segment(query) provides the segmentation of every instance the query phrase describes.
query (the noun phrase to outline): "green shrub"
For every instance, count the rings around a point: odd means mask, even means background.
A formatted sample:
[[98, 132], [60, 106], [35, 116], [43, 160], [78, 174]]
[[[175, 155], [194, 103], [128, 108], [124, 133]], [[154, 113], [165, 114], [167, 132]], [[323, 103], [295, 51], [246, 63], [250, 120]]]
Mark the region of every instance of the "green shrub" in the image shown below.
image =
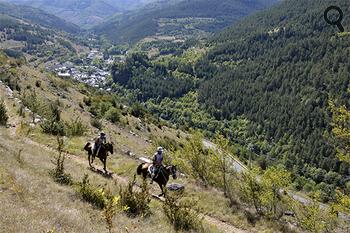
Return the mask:
[[133, 180], [129, 182], [129, 184], [124, 188], [125, 187], [120, 187], [120, 205], [126, 207], [127, 207], [127, 213], [132, 216], [146, 216], [150, 214], [150, 209], [149, 204], [151, 200], [151, 198], [149, 192], [149, 188], [146, 181], [144, 179], [141, 189], [141, 191], [136, 191], [133, 189], [134, 183], [135, 185], [136, 176], [134, 176]]
[[109, 233], [112, 233], [113, 231], [114, 224], [113, 223], [113, 219], [115, 215], [119, 212], [127, 211], [129, 209], [126, 207], [121, 207], [120, 204], [120, 196], [116, 196], [112, 195], [108, 190], [105, 193], [105, 203], [103, 211], [103, 215], [105, 219]]
[[78, 183], [78, 191], [81, 195], [83, 199], [84, 200], [90, 203], [98, 208], [103, 209], [105, 206], [105, 198], [104, 189], [99, 187], [95, 187], [92, 185], [91, 185], [89, 180], [88, 175], [85, 175], [82, 181], [83, 182]]
[[90, 123], [91, 123], [92, 126], [100, 130], [104, 127], [103, 126], [100, 120], [96, 118], [92, 118]]
[[[213, 152], [204, 148], [203, 143], [203, 135], [197, 133], [190, 137], [186, 142], [182, 148], [174, 152], [175, 159], [181, 169], [187, 174], [191, 175], [194, 179], [199, 179], [201, 183], [205, 186], [212, 185], [216, 184], [217, 175], [211, 171], [213, 171]], [[165, 140], [164, 143], [170, 144], [166, 146], [171, 146], [173, 140]]]
[[66, 134], [65, 131], [64, 125], [61, 121], [57, 122], [50, 120], [46, 120], [40, 125], [44, 133], [47, 134], [63, 136]]
[[89, 97], [85, 97], [84, 96], [83, 101], [86, 106], [91, 106], [92, 102], [92, 101], [91, 97], [87, 98]]
[[180, 145], [178, 141], [177, 143], [177, 141], [173, 139], [168, 137], [169, 136], [163, 136], [161, 139], [160, 137], [153, 140], [154, 141], [155, 141], [157, 145], [162, 146], [164, 148], [171, 148], [172, 150], [176, 150], [180, 148]]
[[66, 134], [64, 124], [61, 120], [61, 115], [60, 117], [61, 112], [59, 108], [60, 103], [58, 102], [60, 101], [53, 102], [55, 103], [50, 104], [49, 108], [48, 119], [46, 120], [40, 125], [44, 133], [49, 134], [63, 136]]
[[318, 233], [335, 232], [335, 227], [336, 229], [338, 223], [338, 219], [336, 211], [331, 207], [321, 207], [319, 202], [314, 200], [310, 203], [306, 205], [302, 204], [298, 201], [294, 200], [291, 197], [290, 204], [294, 213], [297, 223], [301, 228], [310, 232]]
[[269, 219], [279, 220], [282, 217], [285, 210], [288, 199], [284, 192], [281, 192], [281, 190], [285, 190], [291, 183], [291, 174], [284, 169], [279, 167], [270, 167], [265, 171], [261, 175], [259, 168], [255, 167], [243, 173], [242, 177], [242, 181], [240, 186], [241, 196], [241, 200], [252, 206], [256, 211], [258, 215], [266, 217]]
[[56, 168], [51, 171], [51, 174], [55, 181], [61, 184], [64, 184], [69, 185], [73, 183], [70, 174], [65, 173], [64, 163], [65, 159], [65, 155], [63, 152], [63, 148], [64, 144], [62, 139], [58, 137], [57, 136], [58, 150], [58, 155], [53, 162]]
[[119, 122], [121, 118], [121, 114], [119, 109], [113, 107], [109, 109], [105, 114], [106, 119], [112, 122], [113, 123]]
[[163, 205], [163, 210], [168, 220], [174, 227], [175, 231], [187, 231], [194, 230], [202, 232], [203, 231], [202, 218], [199, 217], [199, 212], [192, 208], [197, 204], [192, 201], [181, 201], [181, 196], [174, 196], [166, 194], [165, 197], [165, 201]]
[[146, 109], [139, 103], [136, 103], [132, 105], [130, 111], [131, 115], [134, 115], [132, 116], [142, 118], [144, 117], [146, 113]]
[[[31, 111], [32, 112], [31, 116], [33, 124], [35, 121], [36, 114], [43, 115], [43, 107], [35, 91], [34, 89], [34, 91], [25, 91], [21, 97], [21, 101], [22, 101], [24, 106], [28, 107]], [[27, 93], [29, 92], [29, 94]]]
[[78, 116], [77, 118], [70, 123], [67, 123], [67, 130], [70, 136], [82, 136], [86, 133], [87, 129], [87, 126], [84, 125], [82, 121]]
[[2, 100], [0, 100], [0, 125], [6, 126], [7, 125], [8, 117], [7, 112], [4, 101]]

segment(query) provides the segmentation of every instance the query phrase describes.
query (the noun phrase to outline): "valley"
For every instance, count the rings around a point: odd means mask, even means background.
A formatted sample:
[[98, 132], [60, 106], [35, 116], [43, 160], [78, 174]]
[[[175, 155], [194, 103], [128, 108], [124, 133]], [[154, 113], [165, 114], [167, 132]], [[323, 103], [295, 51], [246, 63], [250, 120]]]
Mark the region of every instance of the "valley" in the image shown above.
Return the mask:
[[[271, 0], [229, 0], [218, 3], [210, 0], [168, 1], [118, 0], [66, 1], [19, 0], [13, 3], [0, 3], [0, 156], [4, 162], [0, 166], [0, 225], [5, 226], [0, 232], [233, 232], [241, 233], [257, 232], [348, 232], [350, 228], [350, 159], [349, 60], [349, 33], [339, 33], [323, 20], [323, 12], [331, 3], [345, 9], [350, 5], [344, 1], [298, 0], [275, 1]], [[156, 197], [160, 191], [157, 184], [144, 183], [135, 170], [139, 164], [150, 159], [160, 145], [164, 150], [164, 165], [176, 165], [176, 180], [170, 177], [169, 184], [184, 186], [184, 192], [167, 191], [164, 198]], [[107, 159], [107, 172], [102, 171], [102, 163], [96, 158], [93, 169], [89, 164], [84, 145], [95, 140], [103, 130], [114, 147]], [[343, 25], [350, 25], [350, 21], [345, 17]]]

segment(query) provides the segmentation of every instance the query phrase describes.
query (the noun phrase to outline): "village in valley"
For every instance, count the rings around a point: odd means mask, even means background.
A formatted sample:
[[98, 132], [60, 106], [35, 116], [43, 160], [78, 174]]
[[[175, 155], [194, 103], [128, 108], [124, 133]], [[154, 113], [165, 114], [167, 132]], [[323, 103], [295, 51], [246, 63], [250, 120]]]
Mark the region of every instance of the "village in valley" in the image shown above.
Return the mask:
[[47, 65], [48, 70], [55, 73], [58, 77], [63, 78], [71, 78], [78, 81], [88, 84], [90, 86], [97, 88], [102, 88], [105, 86], [106, 80], [110, 74], [109, 67], [115, 62], [125, 62], [125, 55], [114, 55], [104, 56], [104, 54], [97, 49], [91, 49], [85, 58], [83, 58], [78, 62], [66, 61], [62, 63], [56, 62], [53, 64]]

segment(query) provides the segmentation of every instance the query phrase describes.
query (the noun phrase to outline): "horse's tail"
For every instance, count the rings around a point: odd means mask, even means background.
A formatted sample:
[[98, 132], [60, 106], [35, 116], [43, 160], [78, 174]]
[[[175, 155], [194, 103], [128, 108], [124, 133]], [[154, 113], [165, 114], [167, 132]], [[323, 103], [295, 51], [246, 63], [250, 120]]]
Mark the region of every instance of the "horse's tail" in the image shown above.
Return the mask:
[[140, 164], [137, 168], [137, 174], [140, 175], [141, 175], [143, 167], [143, 165], [146, 163], [144, 163]]
[[84, 150], [88, 152], [88, 153], [92, 153], [91, 144], [89, 141], [84, 147]]

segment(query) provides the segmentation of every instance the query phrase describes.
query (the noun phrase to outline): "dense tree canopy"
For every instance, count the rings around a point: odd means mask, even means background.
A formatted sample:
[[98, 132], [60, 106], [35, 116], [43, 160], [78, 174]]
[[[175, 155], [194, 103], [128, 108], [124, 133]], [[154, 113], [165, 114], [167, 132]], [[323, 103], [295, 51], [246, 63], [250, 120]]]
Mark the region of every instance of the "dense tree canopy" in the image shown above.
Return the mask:
[[[214, 48], [207, 54], [208, 63], [222, 64], [233, 61], [236, 65], [231, 69], [219, 64], [215, 75], [202, 83], [199, 90], [199, 100], [212, 115], [219, 119], [229, 119], [244, 115], [257, 126], [261, 125], [269, 142], [275, 145], [282, 141], [291, 145], [291, 149], [283, 153], [282, 147], [274, 147], [267, 156], [280, 160], [290, 169], [294, 169], [300, 174], [308, 176], [309, 170], [304, 165], [321, 168], [328, 172], [335, 171], [345, 175], [349, 174], [348, 166], [337, 159], [334, 147], [329, 140], [331, 114], [328, 109], [328, 99], [332, 96], [338, 96], [341, 103], [348, 104], [349, 73], [350, 69], [349, 53], [350, 39], [347, 33], [337, 34], [337, 29], [325, 23], [323, 19], [323, 13], [331, 1], [319, 1], [287, 1], [267, 12], [262, 13], [241, 22], [216, 37], [212, 42]], [[337, 1], [338, 5], [348, 9], [349, 4], [342, 1]], [[329, 184], [334, 182], [327, 180]]]
[[[309, 0], [305, 1], [291, 0], [282, 2], [277, 6], [241, 21], [216, 36], [208, 43], [204, 53], [194, 59], [186, 56], [186, 52], [178, 51], [177, 55], [163, 56], [152, 60], [139, 55], [130, 56], [124, 64], [116, 64], [113, 69], [114, 81], [138, 91], [140, 100], [147, 101], [147, 107], [162, 118], [182, 126], [201, 129], [209, 136], [218, 132], [229, 138], [231, 142], [246, 149], [236, 151], [242, 159], [256, 159], [263, 169], [272, 164], [281, 164], [291, 171], [295, 188], [310, 191], [321, 190], [323, 201], [333, 200], [336, 194], [334, 190], [336, 186], [345, 188], [347, 178], [350, 174], [349, 164], [342, 161], [336, 156], [336, 145], [331, 137], [331, 128], [332, 113], [329, 107], [329, 99], [336, 99], [338, 104], [349, 107], [350, 53], [350, 32], [339, 33], [337, 28], [327, 24], [323, 18], [324, 10], [331, 4], [338, 5], [344, 9], [348, 8], [350, 3], [342, 1]], [[350, 21], [347, 17], [342, 24], [350, 26]]]

